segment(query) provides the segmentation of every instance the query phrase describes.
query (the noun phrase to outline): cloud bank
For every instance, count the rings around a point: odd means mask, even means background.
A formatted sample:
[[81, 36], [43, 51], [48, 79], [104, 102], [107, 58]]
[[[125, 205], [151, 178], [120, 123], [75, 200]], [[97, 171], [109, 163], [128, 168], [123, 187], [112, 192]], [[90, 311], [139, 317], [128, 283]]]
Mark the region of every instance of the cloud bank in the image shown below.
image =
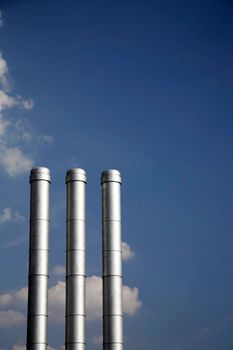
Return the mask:
[[[19, 325], [25, 321], [25, 315], [21, 312], [25, 312], [27, 300], [28, 289], [25, 287], [15, 291], [0, 294], [0, 316], [2, 311], [2, 323], [0, 320], [0, 328], [3, 327], [12, 325], [13, 326]], [[102, 278], [98, 276], [92, 276], [86, 278], [86, 304], [87, 320], [91, 321], [102, 318]], [[64, 322], [65, 308], [65, 281], [58, 281], [54, 286], [50, 287], [48, 292], [49, 298], [49, 317], [50, 321], [55, 323], [60, 322]], [[123, 308], [124, 314], [131, 316], [135, 315], [140, 308], [142, 303], [139, 299], [139, 291], [137, 287], [132, 288], [126, 285], [123, 285]], [[4, 318], [6, 321], [6, 326], [4, 323]], [[9, 321], [10, 316], [12, 321]], [[11, 312], [17, 313], [15, 315]]]

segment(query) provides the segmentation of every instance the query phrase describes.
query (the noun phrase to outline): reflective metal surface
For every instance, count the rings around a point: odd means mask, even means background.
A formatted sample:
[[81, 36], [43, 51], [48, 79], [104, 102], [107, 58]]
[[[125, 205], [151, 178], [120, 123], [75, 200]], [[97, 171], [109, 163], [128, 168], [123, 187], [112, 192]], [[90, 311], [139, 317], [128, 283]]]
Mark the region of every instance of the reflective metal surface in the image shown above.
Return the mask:
[[49, 169], [40, 167], [31, 170], [30, 181], [31, 188], [30, 203], [30, 233], [29, 256], [29, 270], [28, 293], [28, 309], [27, 332], [27, 350], [47, 350], [47, 343], [48, 339], [47, 332], [48, 306], [48, 265], [49, 243], [49, 207], [50, 185], [51, 180]]
[[108, 170], [103, 172], [101, 177], [102, 191], [102, 222], [103, 244], [103, 350], [123, 350], [123, 324], [122, 301], [122, 274], [121, 239], [121, 176], [119, 171], [115, 170]]
[[86, 175], [83, 169], [76, 168], [68, 171], [66, 176], [67, 192], [67, 222], [66, 226], [67, 230], [66, 272], [66, 331], [65, 350], [85, 350], [85, 269], [86, 247]]

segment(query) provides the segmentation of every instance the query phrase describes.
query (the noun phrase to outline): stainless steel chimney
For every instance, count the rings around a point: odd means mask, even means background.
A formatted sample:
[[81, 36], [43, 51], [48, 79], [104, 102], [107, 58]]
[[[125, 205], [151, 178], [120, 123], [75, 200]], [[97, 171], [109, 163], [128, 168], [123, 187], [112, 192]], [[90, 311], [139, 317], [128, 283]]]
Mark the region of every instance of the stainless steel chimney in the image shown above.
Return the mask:
[[103, 350], [123, 350], [123, 325], [122, 302], [122, 264], [121, 241], [121, 176], [119, 171], [115, 170], [108, 170], [103, 172], [101, 177], [102, 191], [102, 221], [103, 243]]
[[83, 169], [76, 168], [68, 171], [66, 176], [67, 192], [67, 240], [66, 263], [66, 333], [65, 350], [85, 350], [85, 278], [86, 234], [86, 175]]
[[47, 350], [47, 344], [48, 340], [47, 333], [48, 305], [48, 266], [49, 244], [49, 207], [50, 185], [51, 180], [49, 169], [42, 167], [31, 169], [30, 182], [31, 191], [30, 198], [30, 232], [29, 255], [29, 270], [28, 293], [28, 309], [27, 332], [27, 350]]

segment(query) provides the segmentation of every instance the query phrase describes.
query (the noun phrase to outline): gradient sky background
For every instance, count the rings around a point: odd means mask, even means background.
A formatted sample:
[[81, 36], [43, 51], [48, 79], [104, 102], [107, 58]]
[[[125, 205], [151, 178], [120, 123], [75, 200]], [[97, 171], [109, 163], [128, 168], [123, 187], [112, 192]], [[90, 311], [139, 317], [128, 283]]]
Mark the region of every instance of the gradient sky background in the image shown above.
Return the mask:
[[[87, 267], [90, 285], [96, 282], [98, 286], [101, 273], [101, 230], [100, 173], [105, 168], [118, 168], [122, 173], [123, 239], [130, 247], [128, 259], [124, 264], [124, 284], [130, 287], [129, 298], [133, 297], [131, 311], [125, 313], [125, 350], [233, 350], [233, 161], [233, 0], [186, 1], [182, 0], [121, 0], [97, 1], [93, 0], [27, 1], [1, 0], [0, 57], [0, 179], [1, 183], [0, 208], [0, 348], [6, 350], [22, 350], [25, 343], [26, 290], [27, 280], [29, 194], [28, 176], [31, 166], [45, 165], [51, 169], [53, 179], [51, 188], [50, 285], [55, 310], [61, 315], [50, 319], [49, 345], [60, 350], [64, 342], [62, 303], [64, 293], [65, 233], [65, 171], [72, 167], [81, 167], [87, 170], [88, 186]], [[88, 350], [100, 350], [101, 316], [95, 315], [87, 322]], [[89, 305], [91, 314], [96, 305]]]

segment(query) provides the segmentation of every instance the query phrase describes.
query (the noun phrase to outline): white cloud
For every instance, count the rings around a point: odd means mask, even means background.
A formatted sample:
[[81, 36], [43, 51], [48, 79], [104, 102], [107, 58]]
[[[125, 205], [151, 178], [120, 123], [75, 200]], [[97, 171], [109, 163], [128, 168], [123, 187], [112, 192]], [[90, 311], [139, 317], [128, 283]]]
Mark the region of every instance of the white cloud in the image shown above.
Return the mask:
[[9, 95], [5, 92], [2, 90], [0, 90], [0, 112], [1, 112], [6, 109], [11, 108], [17, 105], [18, 103], [18, 101], [13, 97]]
[[27, 109], [32, 109], [34, 105], [34, 101], [32, 99], [29, 99], [25, 100], [21, 100], [22, 108]]
[[10, 221], [20, 222], [25, 220], [25, 218], [17, 211], [13, 211], [12, 208], [8, 207], [5, 207], [0, 213], [0, 224], [3, 223]]
[[0, 223], [4, 223], [11, 220], [12, 218], [12, 209], [10, 208], [4, 208], [0, 214]]
[[26, 287], [24, 287], [22, 288], [17, 291], [16, 291], [14, 295], [17, 302], [24, 303], [26, 304], [28, 296], [28, 288]]
[[[102, 317], [102, 278], [97, 276], [92, 276], [87, 278], [86, 286], [87, 288], [87, 316], [89, 319], [93, 319]], [[137, 287], [131, 288], [127, 285], [123, 285], [123, 290], [122, 288], [123, 296], [123, 312], [127, 315], [133, 316], [140, 308], [142, 303], [139, 299], [139, 291]]]
[[[33, 108], [34, 104], [33, 99], [24, 99], [21, 95], [12, 96], [9, 77], [9, 71], [7, 63], [0, 51], [0, 164], [5, 171], [10, 177], [14, 177], [28, 171], [32, 168], [33, 164], [32, 156], [28, 155], [23, 149], [22, 142], [30, 143], [34, 137], [22, 120], [14, 121], [2, 114], [6, 110], [16, 107], [28, 110]], [[49, 135], [34, 135], [37, 142], [45, 141], [45, 142], [49, 143], [53, 142], [53, 137]], [[0, 11], [0, 24], [1, 22], [2, 15]]]
[[21, 324], [26, 321], [24, 320], [26, 319], [24, 314], [21, 312], [13, 310], [4, 310], [0, 311], [0, 328], [11, 328], [12, 326], [16, 326]]
[[53, 273], [56, 275], [64, 275], [66, 271], [65, 267], [63, 266], [57, 266], [53, 269]]
[[97, 276], [91, 276], [86, 279], [86, 289], [87, 309], [87, 318], [89, 319], [93, 319], [100, 318], [102, 315], [102, 278]]
[[122, 259], [125, 261], [127, 261], [135, 256], [135, 253], [131, 248], [126, 242], [122, 242]]
[[11, 303], [13, 299], [12, 295], [10, 293], [6, 293], [1, 295], [0, 296], [0, 307], [5, 307], [11, 304]]
[[[6, 92], [4, 90], [0, 90], [0, 112], [8, 108], [11, 108], [17, 106], [23, 109], [32, 109], [34, 104], [34, 103], [31, 99], [25, 100], [20, 96], [16, 96], [16, 97], [11, 96]], [[4, 81], [4, 76], [2, 77], [3, 81]], [[5, 84], [4, 82], [5, 86], [7, 83], [7, 79]]]
[[7, 173], [10, 177], [15, 177], [13, 176], [19, 175], [25, 172], [30, 170], [32, 168], [33, 162], [32, 158], [24, 153], [19, 147], [9, 147], [3, 146], [1, 147], [0, 148], [0, 163], [4, 168]]
[[[13, 143], [18, 137], [17, 122], [13, 123], [5, 117], [4, 117], [2, 113], [4, 110], [12, 108], [17, 106], [24, 109], [31, 109], [33, 106], [33, 101], [30, 99], [24, 99], [19, 95], [15, 97], [10, 95], [10, 85], [8, 77], [8, 68], [7, 63], [5, 59], [4, 60], [0, 52], [0, 164], [9, 176], [13, 177], [27, 171], [32, 167], [33, 161], [30, 156], [23, 152], [19, 145], [13, 147], [11, 143], [13, 139]], [[28, 138], [29, 132], [27, 135], [24, 129], [22, 139]]]
[[17, 211], [15, 211], [14, 214], [14, 221], [18, 222], [25, 221], [25, 219], [23, 215]]
[[[102, 278], [97, 276], [92, 276], [86, 278], [86, 305], [87, 319], [90, 320], [100, 319], [102, 316]], [[58, 281], [54, 286], [50, 287], [48, 292], [49, 302], [49, 319], [53, 322], [64, 322], [65, 312], [65, 281]], [[2, 309], [8, 307], [14, 307], [15, 309], [19, 308], [20, 310], [25, 309], [26, 306], [28, 289], [25, 287], [17, 291], [6, 293], [0, 295], [0, 306]], [[139, 292], [137, 287], [131, 288], [129, 286], [123, 285], [123, 310], [126, 315], [133, 316], [138, 311], [142, 304], [139, 298]]]
[[25, 307], [27, 302], [28, 292], [28, 288], [26, 287], [24, 287], [18, 290], [6, 293], [0, 294], [0, 308], [10, 307], [10, 306], [15, 308], [20, 307], [25, 309]]
[[51, 321], [56, 322], [60, 322], [64, 320], [65, 312], [65, 282], [61, 281], [58, 281], [55, 286], [50, 287], [48, 292], [49, 304], [49, 316]]
[[[10, 84], [8, 76], [9, 72], [7, 62], [2, 56], [1, 52], [0, 55], [0, 105], [0, 112], [7, 108], [11, 108], [15, 106], [19, 106], [20, 108], [29, 109], [33, 108], [34, 103], [32, 99], [24, 99], [19, 95], [18, 95], [14, 97], [9, 94], [11, 89], [10, 88]], [[1, 11], [0, 14], [1, 16]]]
[[[97, 276], [92, 276], [86, 278], [86, 311], [88, 320], [92, 320], [97, 319], [102, 317], [102, 278]], [[64, 319], [65, 291], [65, 282], [61, 281], [58, 281], [57, 284], [49, 289], [49, 305], [51, 320], [59, 321]], [[126, 315], [133, 316], [138, 310], [141, 306], [141, 302], [139, 299], [139, 292], [138, 288], [130, 288], [129, 286], [123, 285], [123, 310]]]
[[[8, 74], [8, 68], [6, 60], [4, 60], [1, 53], [0, 54], [0, 84], [1, 84], [4, 91], [8, 91], [9, 89], [9, 84], [7, 76]], [[1, 21], [1, 16], [0, 18], [0, 23]]]
[[124, 285], [123, 288], [123, 309], [125, 314], [133, 316], [139, 309], [141, 307], [142, 303], [139, 299], [139, 289], [135, 287], [133, 288], [127, 287], [129, 286]]

